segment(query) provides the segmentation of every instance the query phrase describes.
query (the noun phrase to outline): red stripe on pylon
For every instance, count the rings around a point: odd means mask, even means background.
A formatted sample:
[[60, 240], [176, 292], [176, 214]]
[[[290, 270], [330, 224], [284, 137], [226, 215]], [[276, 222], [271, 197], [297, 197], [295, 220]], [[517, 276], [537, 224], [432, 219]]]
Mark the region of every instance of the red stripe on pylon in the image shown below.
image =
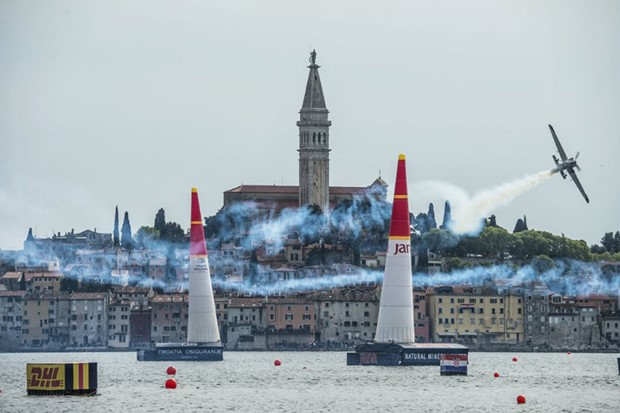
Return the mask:
[[400, 154], [398, 161], [394, 197], [389, 236], [392, 237], [410, 237], [410, 229], [409, 208], [407, 194], [407, 182], [406, 173], [405, 156]]
[[191, 207], [190, 245], [190, 256], [206, 256], [207, 252], [202, 223], [202, 219], [197, 190], [196, 188], [192, 188]]
[[84, 373], [83, 371], [84, 367], [84, 363], [78, 363], [78, 385], [79, 389], [83, 389], [85, 388], [84, 377]]

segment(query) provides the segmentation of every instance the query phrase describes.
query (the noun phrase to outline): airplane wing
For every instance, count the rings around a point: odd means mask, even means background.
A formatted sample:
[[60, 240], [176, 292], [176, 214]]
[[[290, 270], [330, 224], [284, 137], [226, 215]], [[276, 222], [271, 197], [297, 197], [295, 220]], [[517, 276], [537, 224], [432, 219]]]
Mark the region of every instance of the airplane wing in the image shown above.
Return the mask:
[[561, 157], [562, 161], [566, 161], [567, 157], [565, 152], [562, 147], [558, 138], [552, 126], [549, 123], [548, 127], [549, 126], [552, 136], [554, 140], [559, 153]]
[[571, 178], [576, 185], [583, 196], [587, 203], [589, 203], [589, 199], [585, 192], [583, 187], [578, 179], [576, 174], [572, 168], [571, 167], [568, 171]]

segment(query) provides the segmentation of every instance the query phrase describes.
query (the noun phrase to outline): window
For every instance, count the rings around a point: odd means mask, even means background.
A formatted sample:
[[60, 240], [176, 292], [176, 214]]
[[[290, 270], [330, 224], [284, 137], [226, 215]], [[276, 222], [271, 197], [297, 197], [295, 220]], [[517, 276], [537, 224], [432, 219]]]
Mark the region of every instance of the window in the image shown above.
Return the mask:
[[293, 320], [293, 314], [289, 313], [285, 314], [285, 320]]
[[439, 307], [438, 310], [438, 314], [442, 314], [443, 312], [443, 308]]
[[365, 311], [364, 314], [365, 317], [369, 317], [369, 311]]

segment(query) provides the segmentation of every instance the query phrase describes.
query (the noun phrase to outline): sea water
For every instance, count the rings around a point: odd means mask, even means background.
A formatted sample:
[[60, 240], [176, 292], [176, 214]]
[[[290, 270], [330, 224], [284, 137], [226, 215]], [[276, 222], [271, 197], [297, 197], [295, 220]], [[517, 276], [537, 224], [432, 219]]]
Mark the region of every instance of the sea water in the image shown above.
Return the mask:
[[[24, 353], [0, 354], [0, 412], [176, 412], [426, 412], [620, 412], [620, 381], [617, 362], [618, 354], [550, 353], [470, 353], [468, 376], [440, 376], [439, 366], [403, 367], [347, 366], [345, 352], [225, 352], [223, 362], [137, 362], [135, 353], [109, 353]], [[26, 364], [44, 362], [98, 362], [98, 395], [91, 397], [62, 396], [42, 397], [26, 396]], [[178, 387], [174, 390], [164, 389], [169, 364], [176, 366]], [[526, 396], [526, 404], [518, 406], [516, 399], [518, 395]], [[273, 365], [276, 359], [282, 361], [280, 366]]]

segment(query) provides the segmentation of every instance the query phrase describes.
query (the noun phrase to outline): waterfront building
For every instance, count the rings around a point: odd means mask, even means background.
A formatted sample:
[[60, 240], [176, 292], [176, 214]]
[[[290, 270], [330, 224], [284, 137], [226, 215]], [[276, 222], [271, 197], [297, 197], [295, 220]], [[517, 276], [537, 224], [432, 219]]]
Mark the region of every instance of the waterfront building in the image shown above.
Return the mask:
[[316, 303], [317, 325], [317, 341], [328, 344], [345, 345], [349, 346], [369, 341], [374, 339], [377, 325], [379, 306], [378, 289], [372, 288], [346, 288], [320, 292], [314, 294], [313, 298]]
[[524, 312], [525, 336], [526, 344], [534, 347], [547, 346], [549, 338], [549, 323], [548, 321], [550, 308], [549, 303], [552, 294], [545, 285], [530, 285], [523, 289], [524, 305]]
[[108, 335], [107, 346], [111, 348], [129, 348], [131, 333], [130, 329], [131, 325], [130, 321], [131, 309], [131, 302], [127, 300], [114, 300], [109, 303], [108, 308]]
[[577, 349], [588, 349], [599, 346], [601, 331], [598, 324], [598, 318], [600, 314], [597, 307], [593, 306], [577, 305], [572, 298], [565, 298], [555, 293], [551, 298], [549, 313], [549, 323], [548, 344], [551, 348], [556, 349], [574, 348]]
[[281, 346], [305, 346], [313, 344], [316, 339], [316, 325], [317, 319], [315, 306], [313, 301], [303, 297], [269, 297], [265, 302], [266, 323], [268, 335], [267, 336], [267, 346], [270, 348], [277, 348]]
[[16, 350], [21, 346], [22, 332], [22, 318], [23, 314], [22, 305], [22, 300], [26, 292], [24, 291], [13, 291], [0, 291], [0, 316], [2, 321], [0, 325], [0, 351]]
[[153, 297], [151, 301], [151, 310], [152, 314], [151, 325], [151, 341], [158, 343], [178, 343], [187, 341], [188, 311], [189, 298], [187, 294], [161, 294]]
[[23, 299], [22, 307], [23, 311], [22, 326], [22, 344], [24, 347], [43, 348], [47, 348], [49, 343], [49, 333], [50, 303], [54, 303], [52, 294], [28, 293]]
[[489, 288], [466, 286], [445, 286], [428, 289], [427, 298], [429, 302], [429, 314], [432, 319], [431, 337], [436, 342], [451, 342], [497, 344], [517, 344], [523, 342], [524, 338], [523, 305], [523, 296], [516, 291], [509, 291], [499, 294], [496, 288]]
[[238, 297], [236, 298], [231, 298], [228, 307], [228, 320], [226, 332], [227, 340], [227, 347], [231, 349], [248, 350], [267, 349], [266, 327], [267, 328], [265, 307], [266, 303], [264, 298], [249, 297]]
[[606, 343], [615, 345], [620, 347], [620, 314], [614, 314], [602, 317], [602, 336], [606, 339]]
[[152, 321], [151, 307], [147, 305], [141, 305], [139, 306], [132, 306], [130, 313], [129, 340], [130, 341], [129, 346], [135, 348], [148, 347], [151, 342], [151, 319]]
[[426, 343], [430, 342], [430, 323], [431, 321], [428, 315], [426, 293], [426, 289], [421, 287], [414, 287], [413, 290], [414, 317], [415, 335], [415, 343]]
[[108, 293], [74, 293], [70, 295], [71, 307], [71, 314], [69, 338], [71, 347], [103, 347], [107, 346], [108, 338], [108, 304], [109, 298]]
[[218, 322], [218, 327], [220, 331], [220, 335], [223, 340], [221, 341], [225, 342], [227, 334], [226, 333], [228, 324], [230, 297], [228, 294], [215, 294], [214, 299], [216, 310], [216, 318]]

